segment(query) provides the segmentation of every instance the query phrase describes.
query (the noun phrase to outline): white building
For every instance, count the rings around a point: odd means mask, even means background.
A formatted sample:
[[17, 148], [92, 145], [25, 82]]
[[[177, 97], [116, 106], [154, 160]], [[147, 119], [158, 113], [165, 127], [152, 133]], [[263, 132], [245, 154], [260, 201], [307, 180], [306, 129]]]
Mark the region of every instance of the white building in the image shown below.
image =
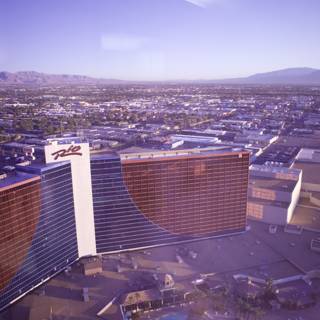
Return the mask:
[[64, 140], [52, 140], [44, 147], [45, 153], [45, 159], [46, 163], [50, 163], [62, 161], [70, 161], [71, 165], [74, 202], [75, 215], [79, 257], [96, 254], [95, 230], [94, 225], [91, 176], [90, 163], [90, 157], [89, 144], [87, 143], [64, 143]]
[[298, 169], [292, 169], [281, 167], [275, 167], [255, 165], [251, 165], [249, 172], [249, 181], [248, 194], [247, 213], [249, 218], [273, 224], [284, 225], [290, 222], [295, 208], [299, 199], [301, 186], [302, 171]]
[[301, 149], [296, 158], [291, 168], [301, 169], [303, 172], [301, 196], [306, 198], [310, 200], [313, 205], [320, 206], [320, 150], [310, 149]]

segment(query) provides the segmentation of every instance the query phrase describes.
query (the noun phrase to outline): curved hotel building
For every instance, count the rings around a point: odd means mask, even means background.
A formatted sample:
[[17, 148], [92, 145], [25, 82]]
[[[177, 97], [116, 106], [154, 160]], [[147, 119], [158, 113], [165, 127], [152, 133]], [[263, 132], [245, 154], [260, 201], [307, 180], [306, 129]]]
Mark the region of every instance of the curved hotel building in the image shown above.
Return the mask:
[[0, 215], [1, 219], [0, 232], [2, 240], [0, 247], [0, 310], [62, 270], [81, 257], [136, 249], [241, 232], [245, 231], [247, 198], [249, 153], [244, 151], [234, 151], [229, 148], [210, 148], [134, 154], [112, 154], [90, 155], [88, 143], [63, 141], [51, 141], [39, 151], [36, 160], [10, 168], [5, 167], [0, 182]]

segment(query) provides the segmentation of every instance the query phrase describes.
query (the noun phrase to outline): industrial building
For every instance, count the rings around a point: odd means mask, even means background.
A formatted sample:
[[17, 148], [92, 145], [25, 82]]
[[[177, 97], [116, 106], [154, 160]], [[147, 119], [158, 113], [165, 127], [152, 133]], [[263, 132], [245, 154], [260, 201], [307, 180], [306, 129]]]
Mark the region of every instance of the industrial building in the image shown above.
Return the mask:
[[293, 168], [299, 169], [303, 171], [302, 183], [301, 192], [301, 196], [308, 199], [312, 205], [320, 207], [320, 150], [303, 148], [297, 155], [293, 164], [292, 167]]
[[247, 213], [249, 218], [268, 223], [279, 225], [285, 225], [290, 222], [295, 208], [299, 200], [302, 177], [302, 171], [299, 169], [261, 165], [251, 165], [249, 171], [249, 179], [248, 196]]
[[0, 246], [1, 267], [0, 272], [0, 310], [50, 278], [81, 257], [136, 249], [242, 232], [246, 230], [246, 209], [248, 178], [249, 153], [245, 151], [235, 151], [227, 147], [211, 148], [132, 154], [106, 154], [90, 156], [89, 145], [77, 140], [63, 140], [48, 141], [45, 145], [19, 149], [22, 154], [17, 154], [15, 158], [24, 157], [26, 161], [10, 166], [3, 166], [0, 183], [1, 213], [1, 230], [2, 242]]

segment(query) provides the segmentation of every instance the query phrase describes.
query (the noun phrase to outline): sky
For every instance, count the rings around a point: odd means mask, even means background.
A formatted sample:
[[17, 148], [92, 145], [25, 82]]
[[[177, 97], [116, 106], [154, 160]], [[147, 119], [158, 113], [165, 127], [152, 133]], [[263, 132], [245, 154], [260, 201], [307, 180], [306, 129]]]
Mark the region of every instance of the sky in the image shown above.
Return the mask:
[[320, 0], [0, 0], [0, 71], [34, 71], [57, 74], [79, 74], [97, 77], [130, 80], [155, 80], [216, 79], [245, 76], [257, 73], [292, 67], [307, 67], [320, 68], [320, 17]]

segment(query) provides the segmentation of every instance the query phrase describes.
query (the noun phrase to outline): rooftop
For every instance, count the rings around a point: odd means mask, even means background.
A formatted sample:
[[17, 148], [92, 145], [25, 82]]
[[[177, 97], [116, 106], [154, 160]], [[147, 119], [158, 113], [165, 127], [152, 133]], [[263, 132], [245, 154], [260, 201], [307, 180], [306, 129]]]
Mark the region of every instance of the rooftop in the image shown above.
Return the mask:
[[40, 180], [40, 177], [36, 175], [18, 171], [14, 170], [14, 171], [8, 174], [5, 178], [0, 180], [0, 191], [3, 191], [12, 187], [14, 187], [30, 182]]
[[297, 161], [306, 162], [310, 162], [319, 163], [320, 165], [320, 150], [318, 149], [310, 149], [304, 148], [302, 149], [301, 149], [296, 158]]
[[295, 187], [297, 182], [292, 180], [279, 179], [266, 177], [254, 176], [250, 170], [249, 175], [249, 187], [253, 187], [257, 188], [274, 190], [276, 191], [291, 192], [293, 191]]
[[303, 174], [302, 175], [302, 182], [305, 183], [309, 183], [320, 184], [320, 161], [319, 163], [315, 162], [305, 162], [295, 161], [292, 167], [296, 169], [298, 169], [302, 170]]
[[136, 291], [123, 294], [120, 298], [119, 300], [120, 304], [124, 305], [124, 306], [141, 303], [142, 302], [155, 300], [160, 298], [160, 294], [158, 290], [154, 289], [148, 289], [146, 290]]
[[62, 161], [50, 163], [47, 164], [43, 162], [39, 161], [34, 161], [29, 165], [21, 167], [19, 167], [19, 173], [20, 171], [20, 170], [28, 173], [39, 174], [45, 171], [60, 167], [69, 163], [70, 163], [68, 160], [66, 161]]
[[309, 200], [303, 199], [301, 200], [295, 209], [294, 212], [292, 219], [289, 223], [296, 225], [303, 226], [305, 229], [316, 230], [320, 231], [320, 224], [319, 207], [316, 207], [311, 204]]
[[180, 157], [199, 156], [220, 155], [233, 153], [234, 154], [249, 154], [241, 149], [235, 149], [228, 146], [220, 146], [218, 147], [198, 148], [181, 150], [167, 151], [144, 152], [140, 153], [132, 153], [120, 154], [121, 160], [138, 160], [145, 159], [166, 158]]
[[298, 169], [300, 168], [288, 168], [284, 167], [276, 166], [258, 165], [254, 164], [250, 166], [250, 174], [253, 176], [271, 177], [276, 179], [293, 180], [298, 180], [301, 170]]
[[78, 143], [82, 143], [81, 138], [74, 136], [70, 136], [70, 137], [52, 138], [50, 138], [46, 140], [46, 144], [50, 145], [53, 144], [63, 145], [64, 144]]
[[268, 205], [269, 206], [278, 207], [287, 209], [289, 207], [290, 203], [288, 202], [276, 200], [268, 200], [249, 196], [248, 198], [248, 202], [254, 202], [255, 204], [259, 204], [264, 206]]
[[[217, 276], [223, 283], [233, 284], [232, 278], [233, 274], [245, 274], [249, 276], [265, 279], [271, 278], [276, 279], [299, 275], [303, 272], [299, 269], [307, 271], [319, 268], [319, 253], [309, 250], [310, 240], [318, 236], [317, 233], [304, 230], [301, 235], [284, 233], [282, 228], [278, 228], [277, 234], [271, 234], [267, 231], [269, 226], [263, 223], [250, 221], [251, 230], [238, 236], [231, 236], [192, 242], [183, 245], [199, 254], [196, 260], [185, 256], [183, 264], [176, 261], [176, 250], [182, 244], [147, 249], [149, 254], [142, 251], [133, 252], [117, 255], [103, 256], [103, 270], [101, 274], [94, 276], [86, 276], [77, 271], [77, 263], [72, 266], [71, 271], [61, 273], [39, 288], [45, 292], [41, 294], [34, 291], [9, 308], [3, 316], [3, 319], [32, 319], [29, 312], [34, 312], [34, 319], [38, 319], [42, 314], [39, 309], [42, 305], [51, 305], [54, 318], [64, 319], [69, 316], [72, 309], [72, 319], [80, 319], [84, 317], [89, 320], [97, 319], [96, 314], [115, 297], [126, 297], [126, 293], [147, 290], [147, 288], [137, 288], [150, 282], [144, 277], [168, 273], [173, 274], [176, 284], [189, 283], [195, 279], [199, 279], [199, 275], [209, 274]], [[121, 316], [114, 304], [103, 314], [103, 319], [119, 320]], [[315, 310], [310, 309], [310, 316], [304, 316], [303, 311], [298, 312], [305, 319], [316, 319], [319, 312], [319, 308]], [[90, 301], [84, 303], [82, 296], [83, 288], [89, 288]], [[133, 257], [139, 266], [135, 271], [130, 262]], [[293, 310], [290, 315], [286, 314], [280, 319], [287, 319], [293, 315]], [[293, 241], [297, 245], [293, 247], [289, 244]], [[121, 272], [116, 271], [119, 264], [121, 268]]]

